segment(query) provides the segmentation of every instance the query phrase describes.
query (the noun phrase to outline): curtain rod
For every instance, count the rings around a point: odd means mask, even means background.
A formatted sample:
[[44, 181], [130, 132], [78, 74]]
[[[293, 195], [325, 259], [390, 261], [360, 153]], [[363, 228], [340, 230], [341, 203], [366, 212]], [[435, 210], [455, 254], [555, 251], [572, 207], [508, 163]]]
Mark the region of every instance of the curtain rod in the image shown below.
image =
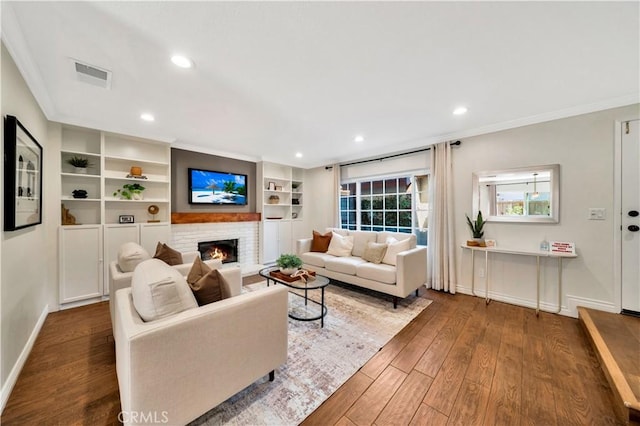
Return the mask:
[[[431, 147], [425, 148], [408, 152], [391, 155], [373, 159], [359, 161], [342, 164], [340, 164], [340, 167], [361, 164], [370, 162], [381, 161], [398, 157], [427, 151], [431, 149]], [[458, 141], [451, 142], [450, 145], [455, 146], [461, 145], [461, 140], [456, 140]]]

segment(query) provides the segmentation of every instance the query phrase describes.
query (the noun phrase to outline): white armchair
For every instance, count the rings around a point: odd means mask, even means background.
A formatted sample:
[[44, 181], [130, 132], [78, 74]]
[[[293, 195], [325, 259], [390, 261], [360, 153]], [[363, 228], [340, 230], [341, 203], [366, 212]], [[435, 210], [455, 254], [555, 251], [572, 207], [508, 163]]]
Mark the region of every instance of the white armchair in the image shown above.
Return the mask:
[[286, 362], [288, 341], [287, 290], [285, 286], [273, 286], [246, 293], [150, 322], [143, 322], [133, 304], [131, 288], [119, 289], [115, 295], [115, 323], [116, 365], [124, 424], [145, 424], [155, 421], [161, 421], [166, 424], [187, 424], [267, 374], [272, 381], [275, 369]]

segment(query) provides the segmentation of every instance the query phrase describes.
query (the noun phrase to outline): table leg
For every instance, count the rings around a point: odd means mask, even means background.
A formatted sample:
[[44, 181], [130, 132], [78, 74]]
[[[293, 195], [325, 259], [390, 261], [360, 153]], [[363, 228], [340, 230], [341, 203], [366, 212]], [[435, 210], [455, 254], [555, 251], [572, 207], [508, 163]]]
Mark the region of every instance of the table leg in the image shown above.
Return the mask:
[[323, 328], [324, 322], [324, 317], [325, 301], [324, 297], [325, 293], [325, 287], [322, 287], [321, 290], [321, 303], [320, 307], [321, 321], [321, 328]]
[[471, 249], [471, 289], [472, 295], [476, 296], [474, 289], [475, 275], [474, 266], [475, 262], [474, 257], [475, 250], [473, 249]]
[[558, 257], [558, 309], [555, 313], [560, 313], [561, 309], [562, 299], [562, 257]]
[[308, 302], [308, 291], [305, 287], [304, 294], [305, 292], [305, 306], [307, 306]]
[[488, 265], [488, 251], [485, 251], [485, 303], [488, 305], [490, 303], [490, 299], [488, 295], [489, 289], [489, 282], [488, 278], [489, 274]]
[[540, 307], [539, 309], [540, 301], [540, 256], [536, 256], [536, 265], [537, 269], [536, 276], [536, 316], [539, 316]]

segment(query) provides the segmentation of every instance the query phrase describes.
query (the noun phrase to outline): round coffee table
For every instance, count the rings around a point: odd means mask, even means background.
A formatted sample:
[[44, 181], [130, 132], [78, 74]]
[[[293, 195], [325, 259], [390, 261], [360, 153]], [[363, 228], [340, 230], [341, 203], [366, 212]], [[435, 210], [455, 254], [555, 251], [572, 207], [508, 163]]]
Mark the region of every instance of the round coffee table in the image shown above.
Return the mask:
[[[259, 271], [259, 275], [266, 278], [268, 287], [271, 281], [287, 286], [290, 290], [289, 293], [297, 296], [304, 300], [304, 304], [290, 306], [288, 316], [294, 320], [305, 321], [309, 321], [320, 320], [321, 328], [324, 326], [324, 318], [327, 313], [327, 308], [325, 304], [325, 289], [328, 285], [330, 281], [327, 277], [316, 275], [314, 280], [307, 280], [306, 284], [303, 280], [288, 281], [286, 276], [276, 274], [272, 275], [272, 272], [279, 272], [279, 267], [268, 267]], [[321, 293], [319, 302], [308, 297], [308, 290], [320, 290]]]

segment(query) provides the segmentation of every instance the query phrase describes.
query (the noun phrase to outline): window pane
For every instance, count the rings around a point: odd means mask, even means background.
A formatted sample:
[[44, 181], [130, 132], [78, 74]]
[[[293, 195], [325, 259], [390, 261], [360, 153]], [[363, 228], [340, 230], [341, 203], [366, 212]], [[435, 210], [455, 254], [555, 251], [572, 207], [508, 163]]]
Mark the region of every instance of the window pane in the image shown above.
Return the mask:
[[372, 227], [370, 226], [361, 226], [361, 230], [366, 231], [371, 231]]
[[385, 212], [385, 226], [397, 226], [398, 224], [398, 214], [395, 212], [386, 211], [388, 212]]
[[385, 197], [385, 207], [383, 207], [387, 210], [396, 210], [398, 207], [398, 196], [396, 195], [388, 195], [386, 196]]
[[373, 214], [373, 225], [383, 225], [383, 212], [381, 211], [374, 211]]
[[409, 194], [403, 194], [399, 196], [399, 209], [406, 210], [410, 210], [412, 207], [411, 199], [411, 195]]
[[399, 212], [399, 218], [398, 216], [400, 226], [411, 227], [411, 212], [409, 211], [403, 211]]
[[345, 224], [348, 223], [348, 213], [346, 211], [342, 211], [341, 214], [341, 224]]
[[361, 182], [361, 194], [363, 195], [367, 195], [371, 194], [371, 182], [367, 182]]
[[355, 224], [356, 222], [356, 212], [354, 211], [350, 211], [348, 214], [349, 224]]
[[398, 232], [405, 233], [411, 233], [411, 229], [409, 228], [400, 228], [399, 227]]
[[361, 212], [361, 225], [370, 225], [371, 223], [371, 212]]
[[383, 208], [383, 197], [381, 196], [376, 196], [372, 197], [372, 207], [373, 209], [382, 210]]
[[390, 232], [398, 232], [398, 228], [392, 227], [385, 227], [384, 230]]
[[347, 228], [347, 229], [352, 230], [356, 230], [356, 226], [354, 225], [349, 225]]
[[373, 182], [372, 183], [372, 193], [375, 194], [382, 194], [383, 192], [383, 181], [375, 181]]
[[384, 230], [383, 227], [379, 226], [377, 227], [373, 227], [373, 231], [377, 231], [379, 232]]
[[397, 193], [397, 179], [389, 179], [385, 181], [385, 193]]
[[361, 197], [361, 209], [364, 210], [370, 210], [371, 208], [371, 197]]
[[349, 201], [348, 208], [350, 210], [355, 210], [356, 208], [356, 197], [349, 197]]
[[350, 195], [354, 196], [356, 193], [356, 183], [350, 183], [347, 185], [347, 189], [350, 191]]
[[342, 210], [346, 210], [348, 206], [348, 198], [346, 197], [341, 197], [340, 202], [340, 209]]
[[398, 192], [401, 193], [405, 193], [409, 187], [411, 180], [408, 176], [407, 178], [399, 178], [398, 181]]

